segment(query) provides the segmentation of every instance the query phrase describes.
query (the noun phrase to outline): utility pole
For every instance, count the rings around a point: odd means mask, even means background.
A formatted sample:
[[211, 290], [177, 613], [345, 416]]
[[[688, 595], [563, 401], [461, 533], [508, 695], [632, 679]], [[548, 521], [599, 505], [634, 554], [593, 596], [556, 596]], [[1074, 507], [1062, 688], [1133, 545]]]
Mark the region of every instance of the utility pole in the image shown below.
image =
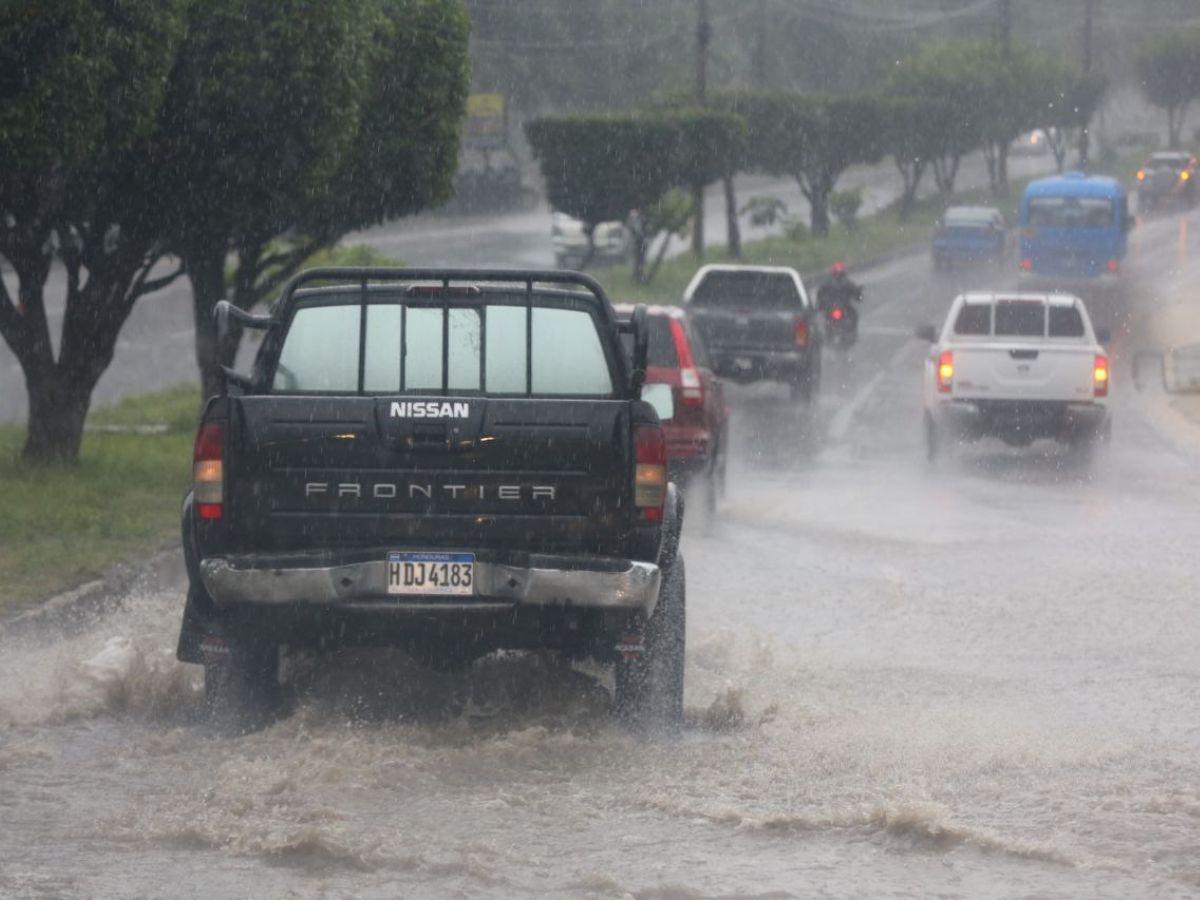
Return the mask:
[[999, 28], [1000, 42], [1004, 53], [1007, 57], [1011, 52], [1012, 26], [1012, 0], [1000, 0], [999, 5]]
[[[696, 45], [696, 65], [695, 102], [698, 107], [706, 106], [707, 92], [707, 65], [708, 49], [711, 38], [711, 27], [709, 13], [709, 0], [697, 0], [698, 9]], [[704, 219], [704, 185], [693, 185], [693, 253], [699, 259], [703, 259], [705, 246]]]
[[767, 13], [767, 0], [758, 0], [756, 46], [753, 71], [755, 87], [762, 92], [767, 89], [768, 72], [767, 67], [768, 18]]
[[[1089, 76], [1092, 68], [1094, 19], [1097, 0], [1083, 0], [1084, 11], [1082, 57], [1082, 66], [1085, 77]], [[1079, 165], [1081, 170], [1086, 170], [1089, 164], [1089, 123], [1081, 127], [1079, 147]]]

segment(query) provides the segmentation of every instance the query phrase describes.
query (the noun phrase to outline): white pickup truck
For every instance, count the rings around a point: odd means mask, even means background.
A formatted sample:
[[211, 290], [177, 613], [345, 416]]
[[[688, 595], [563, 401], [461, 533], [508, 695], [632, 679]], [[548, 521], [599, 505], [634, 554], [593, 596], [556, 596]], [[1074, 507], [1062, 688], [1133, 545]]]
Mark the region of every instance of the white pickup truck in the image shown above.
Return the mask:
[[1108, 333], [1094, 329], [1082, 300], [1068, 294], [970, 293], [957, 296], [939, 333], [931, 325], [918, 329], [918, 336], [932, 342], [924, 373], [924, 427], [927, 457], [933, 461], [947, 438], [960, 442], [993, 436], [1013, 446], [1026, 446], [1036, 439], [1050, 438], [1084, 450], [1110, 437], [1111, 421], [1107, 406], [1111, 370], [1103, 344], [1109, 341]]

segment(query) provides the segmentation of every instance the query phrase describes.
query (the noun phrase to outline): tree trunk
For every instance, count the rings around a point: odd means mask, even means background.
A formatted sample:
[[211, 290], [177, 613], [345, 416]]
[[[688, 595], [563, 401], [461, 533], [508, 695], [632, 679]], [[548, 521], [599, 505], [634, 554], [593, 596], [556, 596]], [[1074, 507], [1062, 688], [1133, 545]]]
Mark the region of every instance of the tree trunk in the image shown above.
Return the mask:
[[1004, 141], [998, 144], [997, 151], [997, 163], [999, 196], [1007, 196], [1009, 190], [1008, 173], [1008, 159], [1010, 150], [1011, 142]]
[[699, 260], [703, 260], [705, 254], [704, 185], [693, 186], [693, 214], [692, 247], [695, 257]]
[[896, 165], [902, 176], [903, 188], [898, 213], [898, 219], [902, 222], [908, 221], [915, 206], [918, 190], [927, 164], [926, 160], [917, 160], [907, 163], [902, 163], [896, 159]]
[[47, 371], [26, 372], [26, 382], [29, 405], [27, 434], [22, 456], [27, 462], [42, 464], [77, 463], [86, 417], [89, 409], [93, 384], [81, 383], [69, 378], [57, 366]]
[[814, 235], [820, 237], [825, 237], [829, 235], [831, 225], [828, 204], [831, 187], [822, 183], [816, 183], [806, 189], [802, 186], [802, 191], [810, 203], [810, 219], [811, 229]]
[[201, 378], [202, 400], [221, 392], [224, 382], [221, 366], [225, 364], [223, 349], [219, 344], [214, 313], [217, 303], [225, 297], [225, 281], [224, 272], [225, 256], [224, 252], [198, 251], [187, 255], [188, 277], [192, 284], [196, 358]]
[[741, 258], [742, 253], [740, 229], [734, 180], [733, 175], [727, 175], [723, 180], [727, 226], [727, 244], [729, 254], [735, 258]]
[[671, 231], [667, 231], [662, 234], [660, 243], [656, 254], [651, 266], [641, 283], [646, 284], [652, 282], [660, 268], [672, 238]]

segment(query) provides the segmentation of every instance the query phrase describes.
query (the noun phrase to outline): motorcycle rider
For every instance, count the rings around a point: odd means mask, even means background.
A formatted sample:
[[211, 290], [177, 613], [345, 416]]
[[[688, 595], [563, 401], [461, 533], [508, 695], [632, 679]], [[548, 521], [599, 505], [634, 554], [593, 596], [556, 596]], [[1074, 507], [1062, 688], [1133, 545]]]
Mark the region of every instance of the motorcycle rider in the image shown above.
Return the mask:
[[854, 334], [857, 330], [857, 311], [854, 304], [862, 302], [862, 288], [849, 278], [845, 264], [839, 261], [831, 266], [829, 279], [819, 288], [817, 296], [819, 310], [828, 317], [834, 307], [841, 307], [847, 320], [846, 324]]

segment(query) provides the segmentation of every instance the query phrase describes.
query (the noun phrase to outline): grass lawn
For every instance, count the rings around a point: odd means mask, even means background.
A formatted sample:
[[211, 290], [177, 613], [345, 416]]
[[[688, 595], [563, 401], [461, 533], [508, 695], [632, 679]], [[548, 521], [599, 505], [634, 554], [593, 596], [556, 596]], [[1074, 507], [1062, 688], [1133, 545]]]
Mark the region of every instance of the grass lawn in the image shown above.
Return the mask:
[[[97, 576], [118, 561], [149, 553], [177, 539], [179, 504], [191, 474], [191, 449], [199, 406], [199, 388], [191, 385], [131, 398], [114, 406], [93, 410], [77, 468], [32, 467], [20, 462], [19, 453], [24, 437], [24, 427], [0, 424], [0, 582], [0, 617]], [[164, 433], [140, 433], [118, 430], [143, 425], [166, 425]]]
[[[929, 246], [931, 228], [947, 205], [988, 205], [1001, 207], [1013, 224], [1020, 196], [1030, 179], [1015, 179], [1010, 182], [1009, 197], [998, 201], [985, 187], [957, 192], [949, 203], [938, 195], [920, 200], [908, 221], [900, 222], [894, 204], [862, 219], [855, 231], [850, 232], [838, 224], [833, 225], [829, 236], [824, 238], [810, 236], [797, 242], [781, 236], [745, 243], [741, 259], [732, 258], [723, 246], [709, 246], [704, 263], [731, 263], [790, 266], [799, 270], [809, 282], [818, 281], [833, 262], [840, 260], [852, 268], [885, 257], [920, 250]], [[664, 262], [653, 282], [645, 285], [635, 283], [628, 264], [596, 268], [593, 273], [615, 302], [678, 303], [686, 286], [699, 265], [689, 252]], [[1127, 184], [1144, 154], [1140, 151], [1120, 158], [1109, 167], [1097, 167], [1096, 174], [1113, 174]]]

